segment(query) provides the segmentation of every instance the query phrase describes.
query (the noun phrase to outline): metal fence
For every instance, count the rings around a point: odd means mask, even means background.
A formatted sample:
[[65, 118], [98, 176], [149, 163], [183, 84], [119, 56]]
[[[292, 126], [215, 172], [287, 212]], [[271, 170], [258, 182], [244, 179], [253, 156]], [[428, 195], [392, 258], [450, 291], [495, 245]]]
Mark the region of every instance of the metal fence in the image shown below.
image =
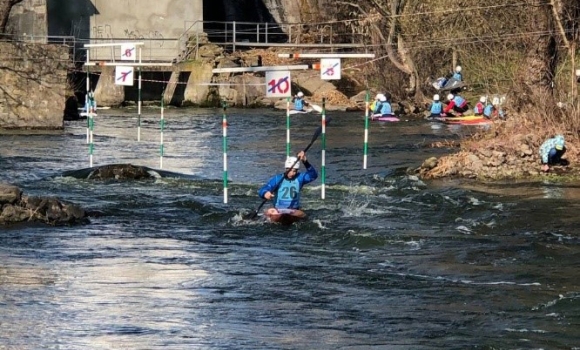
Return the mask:
[[210, 21], [184, 21], [184, 31], [180, 38], [180, 46], [183, 51], [182, 56], [186, 56], [192, 53], [203, 43], [210, 42], [224, 47], [228, 50], [234, 51], [250, 47], [276, 47], [309, 48], [322, 48], [329, 51], [359, 49], [367, 49], [364, 43], [364, 35], [354, 31], [343, 22], [301, 23], [272, 23], [242, 22], [234, 21], [230, 22]]
[[15, 35], [3, 34], [0, 40], [4, 40], [66, 45], [70, 47], [73, 60], [77, 62], [85, 62], [87, 51], [91, 60], [114, 61], [118, 60], [121, 54], [119, 46], [106, 47], [84, 48], [85, 44], [107, 44], [136, 41], [143, 42], [141, 49], [141, 61], [146, 62], [180, 62], [197, 53], [200, 45], [208, 42], [222, 46], [230, 52], [255, 47], [320, 48], [330, 52], [341, 51], [363, 50], [367, 52], [368, 48], [364, 44], [364, 35], [354, 32], [349, 33], [349, 29], [343, 22], [303, 23], [276, 23], [201, 21], [185, 21], [183, 33], [177, 38], [146, 38], [131, 40], [124, 38], [77, 38], [73, 36], [59, 36]]

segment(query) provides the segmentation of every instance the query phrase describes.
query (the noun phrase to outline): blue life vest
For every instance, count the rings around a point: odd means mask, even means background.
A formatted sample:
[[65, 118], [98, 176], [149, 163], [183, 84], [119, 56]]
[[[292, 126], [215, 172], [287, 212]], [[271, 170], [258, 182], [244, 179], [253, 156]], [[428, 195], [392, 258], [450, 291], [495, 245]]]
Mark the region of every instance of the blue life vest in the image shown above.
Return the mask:
[[382, 115], [392, 115], [392, 111], [391, 104], [388, 102], [383, 102], [381, 103], [380, 112], [378, 112]]
[[442, 103], [439, 101], [435, 101], [431, 106], [430, 112], [432, 113], [430, 114], [441, 114], [442, 110]]
[[462, 81], [462, 74], [459, 72], [455, 72], [452, 76], [452, 78], [458, 81]]
[[485, 106], [483, 114], [487, 117], [490, 118], [492, 114], [493, 106], [494, 105], [489, 104]]
[[294, 102], [294, 109], [296, 110], [300, 110], [300, 111], [304, 109], [304, 100], [301, 98], [296, 98]]
[[300, 182], [296, 176], [293, 180], [284, 179], [278, 189], [276, 197], [276, 201], [275, 208], [287, 208], [296, 209], [300, 208]]
[[453, 99], [454, 102], [457, 107], [461, 107], [465, 105], [466, 100], [460, 96], [455, 96]]

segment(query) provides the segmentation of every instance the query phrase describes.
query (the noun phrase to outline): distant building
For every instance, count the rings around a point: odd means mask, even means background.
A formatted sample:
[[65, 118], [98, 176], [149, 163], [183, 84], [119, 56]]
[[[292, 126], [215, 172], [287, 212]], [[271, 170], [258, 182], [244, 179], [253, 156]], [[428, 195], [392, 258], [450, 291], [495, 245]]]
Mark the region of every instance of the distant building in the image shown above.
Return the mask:
[[[25, 0], [12, 9], [7, 31], [16, 36], [39, 42], [58, 42], [67, 37], [74, 37], [79, 49], [86, 43], [105, 43], [131, 41], [141, 41], [146, 44], [142, 47], [143, 60], [169, 61], [177, 57], [185, 47], [186, 37], [185, 33], [203, 32], [203, 0], [37, 0]], [[110, 48], [91, 49], [91, 59], [109, 60], [112, 56]]]

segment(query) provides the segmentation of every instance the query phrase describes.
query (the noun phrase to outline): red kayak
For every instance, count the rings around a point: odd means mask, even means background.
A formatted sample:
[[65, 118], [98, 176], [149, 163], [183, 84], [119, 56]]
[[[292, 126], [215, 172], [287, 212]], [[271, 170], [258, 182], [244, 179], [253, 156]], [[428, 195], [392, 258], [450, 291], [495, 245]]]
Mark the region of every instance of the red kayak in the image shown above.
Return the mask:
[[302, 210], [296, 209], [283, 209], [269, 208], [264, 212], [264, 216], [271, 222], [275, 222], [284, 225], [290, 225], [295, 222], [302, 220], [306, 218], [306, 214]]

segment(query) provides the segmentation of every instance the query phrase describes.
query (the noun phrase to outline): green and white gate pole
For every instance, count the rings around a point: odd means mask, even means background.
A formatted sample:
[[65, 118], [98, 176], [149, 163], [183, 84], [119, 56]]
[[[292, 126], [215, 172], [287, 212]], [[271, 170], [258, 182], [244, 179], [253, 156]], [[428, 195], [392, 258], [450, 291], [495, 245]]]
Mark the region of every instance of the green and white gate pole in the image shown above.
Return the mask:
[[290, 155], [291, 148], [290, 141], [290, 97], [288, 97], [287, 100], [286, 119], [286, 156], [289, 157]]
[[365, 125], [364, 136], [363, 165], [363, 169], [367, 169], [367, 163], [368, 145], [369, 123], [369, 91], [367, 90], [365, 97]]
[[227, 157], [227, 115], [226, 113], [227, 105], [225, 101], [222, 102], [223, 110], [222, 120], [223, 138], [223, 183], [224, 203], [228, 204], [228, 180]]
[[94, 120], [93, 116], [94, 114], [93, 109], [91, 106], [88, 113], [88, 118], [87, 116], [89, 127], [89, 167], [93, 167], [93, 161], [94, 141], [93, 137], [94, 125]]
[[[90, 133], [89, 116], [88, 117], [89, 110], [89, 106], [90, 106], [89, 102], [90, 82], [90, 77], [89, 68], [87, 65], [86, 83], [86, 87], [85, 106], [85, 111], [87, 114], [87, 131], [86, 129], [87, 135], [87, 144], [89, 144]], [[89, 50], [86, 50], [86, 57], [87, 63], [89, 60], [89, 54], [90, 54]]]
[[325, 109], [326, 98], [323, 97], [322, 102], [322, 111], [321, 115], [322, 121], [322, 133], [321, 137], [322, 137], [321, 141], [322, 145], [321, 162], [321, 198], [325, 200], [325, 178], [326, 172], [325, 159], [326, 137], [326, 107]]
[[160, 127], [160, 169], [164, 168], [163, 167], [164, 146], [164, 143], [163, 136], [165, 124], [164, 113], [164, 103], [163, 98], [164, 94], [164, 90], [163, 89], [161, 96], [161, 106]]
[[138, 136], [137, 141], [140, 141], [141, 135], [141, 111], [142, 103], [141, 99], [142, 99], [141, 93], [142, 85], [142, 74], [141, 67], [138, 67], [138, 99], [137, 103], [138, 113]]
[[96, 102], [94, 98], [94, 92], [89, 92], [87, 95], [87, 99], [88, 101], [86, 113], [87, 113], [88, 133], [89, 155], [89, 166], [92, 167], [93, 165], [94, 140], [93, 133], [94, 135], [94, 118], [96, 115]]

